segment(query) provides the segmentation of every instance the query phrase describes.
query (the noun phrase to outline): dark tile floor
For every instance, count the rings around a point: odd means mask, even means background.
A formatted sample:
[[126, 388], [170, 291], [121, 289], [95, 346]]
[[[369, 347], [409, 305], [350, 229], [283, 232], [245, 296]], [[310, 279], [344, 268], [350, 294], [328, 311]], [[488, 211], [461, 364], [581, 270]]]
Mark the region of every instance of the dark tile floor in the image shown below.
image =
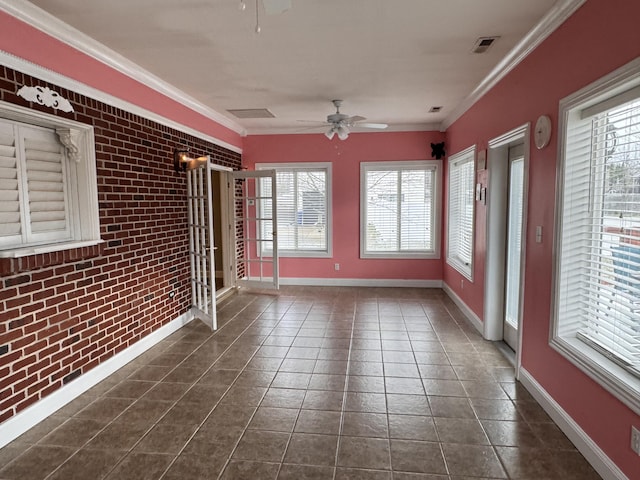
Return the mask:
[[439, 289], [321, 288], [288, 287], [277, 294], [242, 293], [225, 302], [219, 309], [220, 329], [213, 335], [200, 321], [194, 321], [0, 450], [0, 480], [65, 480], [212, 479], [451, 480], [490, 479], [596, 479], [600, 478], [528, 393], [514, 379], [513, 368], [493, 344], [483, 340]]

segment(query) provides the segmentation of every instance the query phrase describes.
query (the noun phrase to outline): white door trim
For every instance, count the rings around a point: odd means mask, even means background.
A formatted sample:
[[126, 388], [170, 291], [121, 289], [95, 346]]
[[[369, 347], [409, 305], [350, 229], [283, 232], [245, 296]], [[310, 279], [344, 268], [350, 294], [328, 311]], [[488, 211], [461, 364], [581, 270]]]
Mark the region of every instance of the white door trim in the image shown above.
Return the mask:
[[[484, 293], [485, 300], [483, 313], [484, 327], [483, 335], [485, 339], [495, 341], [503, 340], [503, 332], [505, 265], [506, 213], [508, 201], [508, 155], [509, 146], [518, 143], [524, 143], [524, 195], [522, 224], [523, 228], [522, 245], [521, 272], [525, 273], [524, 260], [526, 249], [526, 234], [528, 202], [528, 176], [530, 152], [530, 122], [488, 141], [488, 167], [489, 175], [487, 193], [486, 259]], [[518, 349], [516, 353], [516, 375], [518, 375], [521, 363], [523, 327], [520, 323], [518, 330]], [[521, 291], [519, 311], [521, 320], [524, 299]]]

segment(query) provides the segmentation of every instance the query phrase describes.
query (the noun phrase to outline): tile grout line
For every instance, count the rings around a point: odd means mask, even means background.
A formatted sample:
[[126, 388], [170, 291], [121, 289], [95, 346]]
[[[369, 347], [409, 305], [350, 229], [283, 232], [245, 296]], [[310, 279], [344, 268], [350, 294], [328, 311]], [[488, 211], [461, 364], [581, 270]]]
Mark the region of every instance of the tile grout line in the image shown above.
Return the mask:
[[[237, 440], [234, 444], [233, 447], [228, 455], [226, 460], [216, 478], [221, 479], [225, 472], [227, 467], [231, 462], [234, 454], [248, 429], [248, 427], [255, 416], [263, 400], [276, 377], [279, 372], [279, 367], [275, 373], [274, 377], [269, 384], [257, 405], [255, 410], [251, 416], [243, 429], [241, 434]], [[265, 346], [264, 343], [266, 340], [279, 325], [283, 320], [288, 311], [291, 307], [291, 305], [283, 312], [282, 311], [281, 317], [278, 321], [275, 326], [271, 328], [270, 332], [260, 345], [260, 347]], [[242, 369], [239, 375], [245, 371], [246, 367], [257, 355], [259, 348], [256, 351]], [[297, 332], [291, 345], [287, 349], [287, 353], [291, 350], [293, 343], [297, 337]], [[301, 408], [301, 406], [298, 410], [298, 414], [296, 417], [296, 421], [299, 416]], [[280, 366], [286, 357], [286, 353], [280, 362]], [[278, 475], [282, 464], [282, 460], [278, 469]], [[238, 339], [246, 330], [246, 328], [242, 333], [238, 335]], [[286, 452], [286, 447], [283, 453], [283, 459]], [[298, 327], [298, 333], [301, 328], [302, 327]], [[259, 319], [257, 318], [251, 325]], [[271, 462], [264, 462], [267, 463], [273, 463]], [[264, 357], [267, 358], [272, 358], [270, 357]], [[278, 357], [272, 357], [275, 358], [280, 358]], [[290, 437], [292, 434], [290, 432]], [[292, 304], [295, 303], [295, 300]]]
[[[207, 374], [218, 361], [234, 344], [237, 340], [237, 337], [216, 359], [207, 370], [204, 371], [202, 375], [199, 376], [183, 394], [174, 401], [164, 414], [157, 419], [140, 437], [113, 466], [112, 468], [105, 473], [104, 478], [107, 478], [140, 443], [151, 430], [156, 427], [163, 418], [168, 414], [170, 410], [176, 406], [179, 402], [195, 385], [202, 377]], [[46, 477], [45, 480], [51, 476], [65, 464], [92, 440], [128, 410], [133, 405], [143, 397], [140, 397], [135, 401], [126, 409], [114, 418], [102, 429], [93, 436], [84, 444], [70, 457]], [[220, 329], [215, 331], [205, 340], [200, 345], [194, 352], [198, 350], [203, 344], [211, 338], [216, 336], [225, 327], [244, 310], [257, 300], [255, 298], [246, 305], [223, 325]], [[188, 355], [172, 369], [162, 378], [165, 378], [182, 365], [186, 361], [189, 356]], [[162, 478], [168, 470], [175, 462], [178, 453], [163, 472], [159, 478]], [[253, 322], [247, 326], [243, 332], [253, 324]], [[212, 410], [217, 406], [220, 400], [218, 400]], [[187, 442], [188, 443], [193, 436], [193, 434]], [[160, 383], [162, 379], [161, 380], [154, 383]], [[197, 428], [199, 429], [202, 424]]]
[[345, 380], [343, 384], [343, 393], [342, 404], [340, 414], [340, 418], [334, 463], [333, 480], [336, 479], [338, 466], [342, 435], [344, 424], [345, 409], [347, 402], [350, 373], [351, 358], [355, 327], [355, 321], [358, 314], [358, 291], [356, 291], [354, 302], [355, 303], [352, 315], [351, 324], [351, 328], [347, 358], [347, 362], [345, 374]]

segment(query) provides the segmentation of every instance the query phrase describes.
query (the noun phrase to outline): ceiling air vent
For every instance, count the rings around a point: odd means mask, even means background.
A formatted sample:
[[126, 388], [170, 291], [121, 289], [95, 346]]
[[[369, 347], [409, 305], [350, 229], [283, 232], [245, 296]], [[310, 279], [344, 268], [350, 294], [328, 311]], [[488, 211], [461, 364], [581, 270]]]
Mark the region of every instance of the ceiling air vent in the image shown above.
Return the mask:
[[476, 54], [485, 53], [490, 48], [499, 37], [481, 37], [476, 41], [472, 50], [472, 53], [478, 53]]
[[238, 109], [226, 110], [238, 118], [245, 119], [276, 118], [268, 109], [264, 108], [259, 108], [257, 109]]
[[429, 113], [437, 113], [441, 111], [443, 107], [441, 106], [433, 106], [429, 109]]

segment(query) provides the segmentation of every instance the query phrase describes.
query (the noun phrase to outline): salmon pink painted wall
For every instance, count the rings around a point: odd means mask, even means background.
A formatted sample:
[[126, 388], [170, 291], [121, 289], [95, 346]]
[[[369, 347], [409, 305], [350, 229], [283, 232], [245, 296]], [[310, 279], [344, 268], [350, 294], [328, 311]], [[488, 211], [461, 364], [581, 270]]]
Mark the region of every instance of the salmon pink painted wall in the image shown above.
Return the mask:
[[[442, 280], [442, 263], [440, 259], [430, 260], [403, 259], [399, 260], [381, 259], [359, 259], [360, 237], [360, 163], [370, 161], [431, 160], [430, 142], [444, 141], [444, 134], [440, 132], [408, 132], [386, 133], [352, 133], [345, 142], [338, 139], [328, 140], [323, 134], [275, 135], [248, 136], [244, 139], [243, 156], [243, 165], [252, 171], [257, 163], [303, 162], [331, 162], [333, 173], [333, 258], [280, 258], [280, 276], [287, 278], [326, 278]], [[334, 271], [334, 263], [340, 263], [340, 271]]]
[[241, 147], [242, 138], [239, 134], [197, 112], [137, 81], [111, 68], [97, 60], [52, 37], [4, 12], [0, 11], [0, 49], [6, 52], [31, 62], [140, 107], [237, 147]]
[[[638, 416], [556, 352], [549, 345], [557, 147], [558, 104], [561, 99], [627, 63], [640, 55], [640, 2], [625, 0], [589, 0], [516, 68], [447, 130], [448, 152], [455, 152], [475, 143], [479, 149], [485, 149], [489, 140], [546, 114], [552, 118], [553, 132], [550, 146], [540, 151], [531, 146], [525, 282], [523, 326], [522, 365], [616, 464], [630, 478], [640, 478], [640, 462], [629, 446], [631, 424], [640, 425]], [[483, 278], [479, 277], [473, 286], [460, 291], [458, 275], [445, 265], [443, 278], [478, 315], [482, 315]], [[476, 238], [477, 259], [484, 264], [485, 235]], [[544, 236], [541, 244], [535, 243], [535, 228], [538, 224], [543, 227]], [[476, 222], [484, 226], [485, 215], [481, 208]]]

